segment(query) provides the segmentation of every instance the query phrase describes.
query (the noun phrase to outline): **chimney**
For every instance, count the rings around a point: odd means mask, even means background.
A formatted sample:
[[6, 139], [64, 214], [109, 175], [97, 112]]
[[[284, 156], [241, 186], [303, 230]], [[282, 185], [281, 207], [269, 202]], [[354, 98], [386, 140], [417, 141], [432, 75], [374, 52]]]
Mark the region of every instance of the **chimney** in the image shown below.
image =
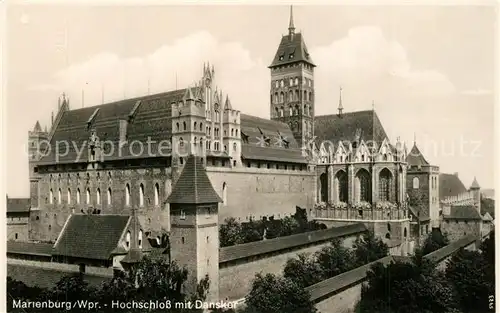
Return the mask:
[[119, 141], [121, 145], [127, 141], [127, 131], [128, 121], [123, 119], [122, 118], [119, 122]]

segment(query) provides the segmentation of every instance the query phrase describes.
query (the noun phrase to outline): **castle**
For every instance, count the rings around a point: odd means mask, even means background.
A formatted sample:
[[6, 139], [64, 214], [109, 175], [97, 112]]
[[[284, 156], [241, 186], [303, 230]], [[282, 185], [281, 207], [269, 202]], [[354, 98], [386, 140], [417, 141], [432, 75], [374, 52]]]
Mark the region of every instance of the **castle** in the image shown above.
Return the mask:
[[[150, 247], [144, 237], [158, 239], [168, 232], [171, 246], [171, 257], [189, 268], [191, 286], [207, 273], [215, 282], [219, 267], [218, 226], [229, 216], [243, 222], [269, 217], [280, 218], [294, 214], [297, 206], [307, 209], [309, 217], [329, 227], [352, 226], [362, 223], [388, 244], [393, 254], [407, 254], [413, 250], [415, 240], [446, 224], [447, 231], [454, 231], [453, 220], [468, 221], [480, 215], [480, 188], [475, 180], [468, 195], [441, 201], [439, 167], [430, 164], [421, 153], [415, 141], [410, 153], [400, 140], [391, 143], [374, 109], [345, 113], [341, 95], [336, 114], [319, 116], [315, 114], [314, 63], [301, 33], [296, 33], [291, 10], [288, 34], [283, 36], [270, 66], [270, 119], [247, 115], [233, 108], [230, 97], [217, 87], [215, 67], [205, 64], [199, 81], [187, 88], [84, 108], [71, 110], [69, 99], [63, 94], [59, 100], [57, 115], [53, 115], [50, 130], [43, 130], [38, 122], [29, 134], [30, 202], [28, 234], [19, 238], [55, 242], [52, 256], [63, 255], [89, 259], [93, 257], [77, 246], [80, 240], [100, 246], [102, 264], [115, 267], [136, 262]], [[86, 234], [86, 230], [98, 228], [107, 230], [112, 242], [95, 234]], [[111, 251], [116, 258], [109, 264]]]

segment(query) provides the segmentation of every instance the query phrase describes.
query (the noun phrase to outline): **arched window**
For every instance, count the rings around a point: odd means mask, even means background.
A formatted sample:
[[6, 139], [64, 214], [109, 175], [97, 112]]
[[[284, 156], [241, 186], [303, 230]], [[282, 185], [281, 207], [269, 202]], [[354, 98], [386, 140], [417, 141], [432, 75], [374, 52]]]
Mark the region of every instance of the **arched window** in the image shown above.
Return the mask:
[[155, 184], [154, 195], [154, 203], [156, 206], [159, 205], [159, 184], [157, 183]]
[[110, 205], [111, 205], [112, 201], [112, 192], [111, 188], [108, 188], [107, 193], [107, 204]]
[[284, 87], [284, 80], [281, 80], [280, 82], [280, 86], [283, 87]]
[[180, 127], [179, 123], [176, 123], [176, 130], [179, 131], [180, 129]]
[[185, 121], [183, 123], [183, 130], [186, 130], [187, 129], [187, 125]]
[[130, 193], [131, 193], [130, 189], [130, 185], [128, 183], [126, 186], [125, 194], [126, 192], [125, 197], [125, 203], [128, 207], [130, 204]]
[[386, 168], [385, 168], [380, 172], [379, 177], [379, 199], [382, 201], [390, 201], [390, 189], [392, 177], [392, 173]]
[[290, 78], [289, 81], [290, 86], [293, 86], [293, 78]]
[[357, 176], [356, 174], [359, 196], [357, 200], [371, 203], [371, 179], [370, 175], [367, 171], [362, 169], [363, 170], [358, 171]]
[[313, 101], [313, 96], [312, 92], [309, 92], [309, 101]]
[[414, 177], [413, 180], [413, 189], [418, 189], [419, 187], [419, 179], [416, 177]]
[[298, 105], [295, 106], [294, 115], [299, 115], [300, 110]]
[[62, 193], [60, 187], [58, 190], [58, 204], [61, 204], [62, 202]]
[[184, 141], [182, 137], [180, 137], [179, 142], [179, 146], [182, 147], [184, 146]]
[[127, 249], [130, 248], [131, 234], [129, 230], [126, 235], [126, 247]]
[[304, 115], [308, 115], [308, 109], [307, 105], [304, 105], [304, 110], [303, 108]]
[[404, 238], [408, 237], [407, 236], [407, 229], [405, 226], [404, 231]]
[[68, 188], [67, 193], [67, 203], [70, 204], [71, 204], [71, 192], [70, 188]]
[[297, 78], [295, 78], [295, 85], [298, 85], [299, 83], [299, 79]]
[[391, 227], [390, 223], [387, 223], [387, 231], [390, 232], [391, 232]]
[[338, 196], [338, 200], [341, 202], [347, 202], [348, 200], [348, 185], [347, 174], [343, 171], [339, 171], [336, 175], [337, 190]]
[[293, 109], [291, 105], [289, 108], [289, 116], [293, 116]]
[[49, 197], [50, 204], [53, 204], [53, 198], [54, 198], [53, 194], [53, 190], [51, 189], [50, 188]]
[[138, 248], [141, 249], [142, 249], [142, 243], [143, 235], [142, 230], [139, 230], [138, 239]]
[[295, 93], [295, 100], [298, 100], [296, 101], [300, 100], [300, 95], [298, 90], [296, 90]]
[[280, 94], [280, 103], [283, 103], [284, 101], [284, 94], [282, 91]]
[[193, 146], [196, 148], [197, 141], [197, 137], [195, 135], [193, 142]]
[[227, 205], [227, 186], [226, 182], [224, 182], [222, 188], [222, 193], [223, 205]]
[[199, 130], [202, 131], [203, 131], [203, 123], [200, 123], [200, 125]]
[[276, 106], [275, 111], [275, 117], [279, 117], [279, 110]]
[[283, 105], [280, 109], [280, 117], [283, 117], [284, 115], [284, 109]]
[[139, 205], [142, 207], [144, 204], [144, 185], [142, 184], [140, 184], [139, 193]]
[[76, 199], [76, 203], [79, 204], [80, 204], [80, 197], [81, 193], [79, 187], [77, 190]]
[[96, 204], [99, 205], [101, 204], [101, 193], [99, 188], [98, 187], [96, 194]]
[[303, 100], [307, 100], [307, 91], [304, 91], [303, 94]]
[[237, 144], [235, 143], [233, 143], [233, 151], [236, 152], [237, 150]]
[[86, 193], [86, 204], [90, 204], [91, 197], [90, 196], [90, 190], [91, 189], [87, 188]]
[[197, 128], [197, 123], [195, 120], [193, 130], [196, 130]]
[[325, 202], [328, 201], [328, 190], [327, 175], [328, 174], [324, 173], [320, 175], [320, 200], [321, 202]]
[[278, 95], [277, 91], [274, 95], [274, 103], [278, 103], [279, 101]]

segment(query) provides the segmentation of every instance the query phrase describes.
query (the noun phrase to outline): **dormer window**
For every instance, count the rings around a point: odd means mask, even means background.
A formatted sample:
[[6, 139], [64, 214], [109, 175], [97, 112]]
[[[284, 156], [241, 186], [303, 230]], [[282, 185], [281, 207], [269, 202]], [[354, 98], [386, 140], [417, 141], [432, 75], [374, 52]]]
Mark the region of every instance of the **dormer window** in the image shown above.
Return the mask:
[[294, 58], [294, 54], [293, 53], [289, 55], [289, 59], [293, 59]]
[[284, 55], [280, 55], [279, 58], [280, 62], [281, 61], [284, 59]]

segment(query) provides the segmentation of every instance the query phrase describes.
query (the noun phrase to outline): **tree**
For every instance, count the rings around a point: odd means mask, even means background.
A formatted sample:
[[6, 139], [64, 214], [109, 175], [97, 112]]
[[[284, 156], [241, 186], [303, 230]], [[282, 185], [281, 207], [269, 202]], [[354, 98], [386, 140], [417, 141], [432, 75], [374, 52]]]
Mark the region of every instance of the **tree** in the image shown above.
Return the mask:
[[315, 258], [312, 257], [308, 254], [302, 253], [295, 259], [289, 259], [286, 264], [283, 273], [284, 273], [284, 277], [291, 280], [298, 285], [304, 288], [319, 282], [322, 280], [324, 275], [321, 267]]
[[221, 225], [220, 230], [220, 246], [223, 247], [230, 246], [242, 243], [242, 227], [233, 216], [229, 218], [225, 219], [224, 224]]
[[425, 256], [426, 255], [445, 246], [449, 244], [449, 241], [446, 235], [445, 235], [440, 231], [434, 228], [430, 235], [426, 239], [422, 247], [422, 252]]
[[262, 275], [257, 274], [252, 284], [251, 290], [246, 299], [246, 303], [247, 307], [245, 312], [252, 313], [281, 313], [285, 312], [296, 313], [315, 313], [316, 309], [310, 299], [310, 295], [301, 287], [291, 280], [271, 274]]
[[323, 248], [317, 252], [315, 255], [317, 262], [322, 270], [323, 274], [323, 279], [333, 277], [342, 273], [350, 270], [354, 268], [354, 258], [352, 252], [348, 249], [343, 246], [341, 239], [334, 239], [331, 243], [331, 245]]
[[423, 190], [419, 189], [412, 189], [408, 191], [408, 204], [419, 211], [422, 212], [428, 202], [428, 198], [426, 194]]
[[488, 212], [494, 219], [495, 215], [495, 200], [481, 196], [481, 210], [483, 213]]
[[359, 306], [361, 312], [388, 313], [401, 313], [405, 312], [426, 313], [439, 313], [452, 312], [454, 305], [454, 295], [453, 290], [447, 282], [444, 276], [426, 263], [423, 268], [413, 262], [401, 262], [392, 262], [386, 266], [381, 263], [375, 263], [367, 274], [368, 285], [362, 287], [362, 296]]
[[242, 236], [242, 243], [247, 243], [252, 242], [259, 241], [263, 239], [263, 235], [264, 229], [263, 225], [261, 221], [257, 222], [255, 222], [251, 220], [251, 221], [242, 225], [241, 238]]
[[489, 310], [488, 305], [488, 295], [495, 295], [495, 290], [494, 277], [487, 277], [493, 273], [489, 273], [489, 265], [484, 257], [479, 252], [462, 249], [454, 254], [447, 263], [446, 276], [457, 291], [457, 297], [461, 307], [465, 312], [472, 313], [486, 312]]
[[388, 255], [389, 249], [387, 245], [379, 238], [375, 237], [373, 232], [369, 231], [369, 232], [356, 239], [354, 245], [353, 244], [354, 252], [355, 262], [357, 266], [361, 266], [375, 261], [380, 259]]
[[299, 229], [299, 225], [296, 219], [288, 216], [280, 220], [282, 225], [282, 231], [281, 236], [287, 236], [292, 235], [298, 233]]

